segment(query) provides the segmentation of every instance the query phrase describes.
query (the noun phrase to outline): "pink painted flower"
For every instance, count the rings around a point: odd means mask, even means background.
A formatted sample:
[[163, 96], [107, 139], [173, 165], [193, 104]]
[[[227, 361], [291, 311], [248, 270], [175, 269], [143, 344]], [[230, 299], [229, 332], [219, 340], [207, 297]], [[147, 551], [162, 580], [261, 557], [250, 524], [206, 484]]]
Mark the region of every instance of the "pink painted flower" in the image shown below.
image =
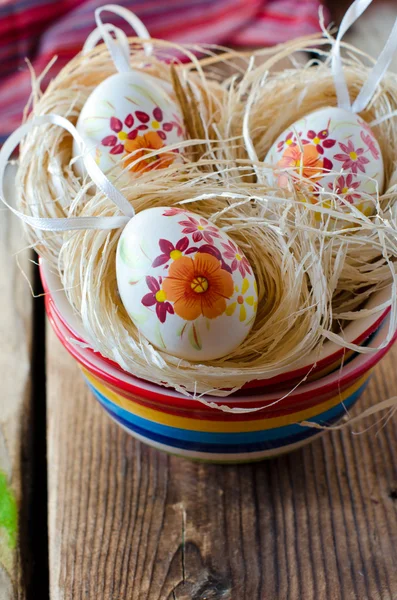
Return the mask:
[[187, 255], [199, 252], [199, 253], [203, 253], [210, 254], [215, 257], [219, 260], [221, 264], [221, 268], [232, 274], [232, 270], [226, 263], [223, 258], [220, 250], [216, 246], [209, 244], [203, 244], [198, 247], [191, 247], [185, 251], [186, 256]]
[[[333, 147], [337, 141], [335, 139], [329, 138], [329, 131], [327, 128], [316, 133], [314, 130], [309, 130], [307, 133], [308, 140], [303, 140], [303, 143], [313, 143], [315, 146], [317, 151], [320, 155], [324, 155], [324, 149], [328, 149]], [[328, 168], [325, 164], [324, 167]], [[332, 163], [331, 166], [332, 169]]]
[[[106, 147], [111, 147], [110, 154], [116, 155], [124, 153], [125, 149], [125, 144], [127, 140], [135, 140], [141, 131], [145, 131], [149, 129], [156, 131], [159, 137], [164, 141], [167, 137], [167, 133], [176, 128], [178, 135], [182, 135], [183, 131], [177, 116], [173, 114], [174, 121], [168, 122], [164, 122], [164, 117], [163, 112], [160, 107], [156, 106], [150, 114], [140, 110], [136, 110], [133, 114], [131, 113], [126, 116], [123, 123], [119, 118], [114, 116], [110, 118], [110, 128], [113, 133], [107, 136], [102, 139], [102, 145]], [[174, 150], [178, 153], [180, 151]]]
[[174, 126], [174, 122], [164, 122], [164, 117], [163, 112], [160, 107], [156, 106], [153, 110], [151, 114], [141, 111], [135, 111], [135, 115], [139, 122], [146, 128], [150, 127], [156, 131], [162, 140], [166, 140], [167, 135], [166, 134], [172, 130]]
[[220, 236], [218, 229], [214, 226], [209, 223], [206, 219], [202, 218], [197, 219], [189, 215], [186, 220], [178, 222], [185, 228], [182, 231], [182, 233], [187, 234], [193, 234], [192, 237], [193, 241], [197, 243], [198, 242], [204, 239], [208, 244], [213, 244], [213, 238], [219, 238]]
[[221, 244], [225, 251], [224, 254], [224, 258], [232, 261], [231, 265], [231, 270], [234, 271], [237, 269], [239, 270], [242, 277], [245, 277], [246, 273], [252, 274], [251, 268], [247, 258], [243, 256], [237, 246], [230, 240], [226, 243]]
[[371, 135], [373, 136], [374, 135], [373, 131], [369, 125], [366, 121], [362, 120], [361, 123], [362, 127]]
[[150, 291], [150, 292], [143, 297], [141, 301], [144, 306], [148, 307], [155, 306], [157, 316], [161, 323], [164, 323], [166, 319], [167, 313], [174, 314], [174, 310], [172, 304], [166, 300], [166, 294], [160, 285], [162, 280], [157, 281], [156, 277], [148, 276], [146, 278], [146, 283]]
[[135, 139], [137, 136], [139, 131], [148, 129], [147, 125], [139, 125], [130, 131], [125, 131], [132, 128], [135, 122], [135, 120], [132, 114], [128, 114], [124, 120], [124, 123], [116, 117], [111, 117], [110, 122], [110, 128], [114, 134], [109, 135], [102, 139], [102, 145], [106, 147], [111, 147], [110, 154], [116, 155], [124, 153], [124, 147], [126, 139]]
[[353, 181], [353, 176], [350, 172], [346, 177], [342, 175], [338, 177], [335, 182], [329, 182], [328, 186], [330, 190], [339, 195], [343, 195], [345, 200], [353, 205], [355, 199], [360, 199], [362, 194], [354, 193], [354, 191], [360, 186], [360, 182], [356, 181]]
[[371, 131], [371, 134], [366, 135], [364, 131], [361, 131], [360, 133], [362, 141], [366, 144], [369, 151], [374, 159], [379, 159], [380, 155], [378, 148], [375, 142], [375, 140]]
[[[293, 131], [290, 131], [285, 138], [279, 142], [278, 141], [277, 147], [277, 151], [280, 152], [283, 150], [284, 146], [291, 146], [293, 147], [297, 145], [297, 140], [296, 136]], [[301, 135], [301, 131], [298, 135], [300, 137]]]
[[172, 216], [177, 215], [183, 213], [187, 212], [186, 211], [185, 209], [174, 207], [169, 207], [164, 211], [163, 216]]
[[354, 148], [353, 142], [349, 139], [346, 145], [345, 143], [339, 142], [340, 147], [344, 153], [336, 154], [334, 156], [335, 159], [342, 162], [343, 169], [351, 170], [356, 176], [358, 171], [359, 170], [365, 174], [365, 165], [369, 163], [369, 159], [364, 156], [363, 155], [365, 151], [364, 148]]
[[162, 265], [166, 263], [170, 260], [175, 260], [181, 257], [183, 253], [187, 250], [189, 243], [188, 237], [183, 237], [177, 242], [175, 246], [169, 241], [164, 239], [159, 239], [159, 246], [162, 254], [157, 257], [152, 263], [152, 267], [157, 267]]
[[174, 120], [170, 122], [176, 128], [176, 132], [178, 136], [182, 136], [184, 134], [184, 130], [183, 125], [181, 121], [179, 116], [173, 113], [173, 118]]

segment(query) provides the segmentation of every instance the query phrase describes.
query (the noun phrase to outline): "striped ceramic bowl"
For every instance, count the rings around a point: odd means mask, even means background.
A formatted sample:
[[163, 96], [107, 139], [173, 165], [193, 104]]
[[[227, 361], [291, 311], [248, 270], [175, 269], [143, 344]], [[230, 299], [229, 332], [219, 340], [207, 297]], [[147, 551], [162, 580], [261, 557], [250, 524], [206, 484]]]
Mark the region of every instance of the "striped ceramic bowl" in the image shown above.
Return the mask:
[[[250, 388], [254, 394], [271, 389], [279, 389], [290, 388], [302, 381], [314, 381], [323, 377], [339, 368], [355, 355], [353, 351], [342, 348], [335, 343], [329, 341], [324, 344], [320, 353], [310, 355], [288, 372], [282, 371], [274, 377], [262, 380], [248, 382], [237, 395], [247, 393]], [[51, 298], [54, 312], [69, 331], [74, 339], [89, 345], [86, 335], [81, 322], [76, 316], [65, 295], [58, 275], [49, 268], [45, 261], [40, 261], [40, 270], [44, 289]], [[380, 308], [374, 314], [360, 320], [352, 322], [344, 328], [344, 338], [346, 342], [358, 345], [368, 344], [372, 336], [386, 319], [390, 309], [384, 308], [391, 290], [385, 289], [369, 300], [366, 306], [367, 309]], [[121, 373], [124, 372], [117, 364], [106, 358], [100, 358]], [[96, 354], [92, 349], [88, 353]]]
[[138, 379], [83, 345], [76, 319], [71, 312], [61, 311], [59, 299], [55, 302], [53, 290], [61, 289], [59, 285], [51, 287], [45, 266], [42, 271], [47, 288], [46, 305], [48, 317], [60, 341], [80, 365], [87, 383], [102, 406], [119, 425], [137, 438], [159, 449], [193, 459], [218, 462], [244, 462], [259, 460], [296, 449], [312, 440], [323, 432], [302, 423], [308, 422], [326, 425], [339, 421], [357, 400], [365, 388], [373, 368], [394, 342], [385, 343], [388, 327], [379, 323], [373, 329], [374, 318], [371, 323], [372, 331], [365, 336], [366, 343], [377, 350], [368, 354], [354, 354], [345, 359], [343, 366], [316, 380], [299, 386], [291, 391], [291, 384], [284, 390], [278, 385], [268, 387], [267, 393], [253, 389], [225, 398], [206, 396], [199, 399], [188, 397], [171, 389]]

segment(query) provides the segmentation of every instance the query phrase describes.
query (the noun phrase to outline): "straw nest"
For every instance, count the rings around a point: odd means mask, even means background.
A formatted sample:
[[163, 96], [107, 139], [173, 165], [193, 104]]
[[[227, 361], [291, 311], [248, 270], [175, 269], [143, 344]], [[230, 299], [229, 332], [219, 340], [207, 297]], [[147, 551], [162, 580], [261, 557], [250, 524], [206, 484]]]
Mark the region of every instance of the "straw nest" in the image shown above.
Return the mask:
[[[245, 342], [229, 356], [200, 365], [177, 359], [156, 349], [141, 336], [128, 316], [116, 292], [115, 253], [120, 231], [83, 231], [60, 234], [27, 229], [31, 244], [59, 271], [70, 302], [80, 316], [95, 349], [135, 375], [154, 382], [171, 386], [184, 393], [227, 395], [225, 388], [238, 388], [250, 380], [267, 378], [292, 369], [310, 353], [319, 353], [328, 338], [351, 348], [343, 339], [343, 329], [348, 322], [369, 316], [364, 303], [377, 291], [396, 282], [394, 262], [397, 252], [397, 174], [395, 158], [397, 154], [397, 77], [388, 73], [362, 117], [372, 126], [384, 154], [386, 184], [384, 194], [375, 199], [373, 215], [365, 216], [338, 198], [329, 205], [303, 203], [296, 188], [280, 189], [269, 185], [266, 174], [273, 166], [262, 163], [273, 141], [292, 122], [316, 109], [337, 104], [329, 64], [329, 39], [314, 36], [251, 54], [201, 47], [188, 48], [154, 40], [155, 53], [143, 68], [172, 84], [184, 117], [189, 139], [181, 144], [183, 163], [158, 171], [153, 170], [121, 181], [119, 189], [137, 211], [156, 206], [183, 205], [210, 219], [240, 245], [254, 269], [259, 291], [259, 306], [255, 325]], [[22, 143], [17, 181], [18, 208], [26, 214], [44, 217], [89, 216], [114, 216], [120, 211], [87, 180], [78, 179], [73, 168], [71, 135], [54, 125], [35, 128]], [[52, 82], [43, 95], [39, 88], [40, 80], [33, 77], [32, 114], [58, 113], [75, 123], [85, 101], [95, 86], [116, 71], [107, 50], [102, 44], [86, 56], [78, 55]], [[345, 68], [351, 96], [355, 97], [365, 80], [371, 60], [349, 47]], [[131, 39], [131, 65], [142, 70], [143, 56], [137, 38]], [[189, 57], [190, 63], [178, 62], [174, 68], [161, 59], [175, 53]], [[391, 307], [390, 334], [396, 327], [396, 293], [392, 293], [389, 303]], [[277, 70], [277, 65], [288, 60], [288, 69]], [[301, 59], [308, 49], [316, 59]], [[200, 50], [202, 58], [198, 60], [192, 52]]]

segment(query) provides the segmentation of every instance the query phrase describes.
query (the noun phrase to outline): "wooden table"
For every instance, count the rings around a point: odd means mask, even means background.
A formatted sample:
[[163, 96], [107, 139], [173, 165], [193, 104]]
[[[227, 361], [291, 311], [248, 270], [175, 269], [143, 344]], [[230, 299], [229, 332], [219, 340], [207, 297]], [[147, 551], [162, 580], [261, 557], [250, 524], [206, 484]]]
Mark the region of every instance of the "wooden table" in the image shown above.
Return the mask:
[[[379, 415], [366, 419], [355, 431], [332, 432], [302, 450], [271, 461], [245, 466], [215, 466], [199, 464], [161, 454], [133, 440], [106, 416], [84, 384], [77, 367], [45, 323], [43, 297], [33, 298], [12, 254], [21, 247], [21, 229], [15, 218], [3, 211], [1, 220], [0, 247], [5, 271], [0, 283], [0, 329], [4, 350], [1, 354], [0, 475], [0, 500], [0, 522], [0, 599], [26, 598], [50, 599], [129, 600], [282, 600], [368, 600], [397, 600], [397, 419], [380, 424]], [[379, 365], [360, 405], [361, 409], [397, 393], [397, 346]], [[24, 253], [19, 261], [38, 292], [37, 272]], [[18, 528], [9, 517], [13, 514], [13, 498], [19, 513]]]
[[[20, 224], [4, 210], [0, 220], [0, 248], [4, 272], [0, 282], [0, 331], [2, 343], [0, 366], [0, 600], [81, 600], [397, 600], [397, 419], [380, 422], [377, 414], [352, 430], [328, 433], [311, 445], [288, 456], [248, 466], [216, 466], [199, 464], [164, 455], [135, 441], [108, 419], [84, 384], [77, 367], [45, 322], [43, 297], [33, 299], [13, 256], [23, 245]], [[397, 346], [379, 365], [359, 405], [360, 410], [397, 393]], [[18, 258], [36, 293], [40, 292], [37, 273], [26, 252]], [[379, 46], [381, 39], [364, 37], [363, 46], [371, 40]]]

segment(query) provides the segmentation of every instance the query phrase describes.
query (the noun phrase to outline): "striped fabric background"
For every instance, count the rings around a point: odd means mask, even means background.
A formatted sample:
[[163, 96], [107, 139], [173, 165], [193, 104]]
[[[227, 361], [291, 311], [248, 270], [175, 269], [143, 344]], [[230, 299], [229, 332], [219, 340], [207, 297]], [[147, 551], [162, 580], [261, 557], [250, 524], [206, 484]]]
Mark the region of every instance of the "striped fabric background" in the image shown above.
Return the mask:
[[[24, 57], [30, 58], [37, 75], [42, 71], [55, 54], [59, 57], [47, 77], [44, 84], [79, 51], [86, 37], [94, 27], [94, 11], [96, 7], [105, 4], [106, 0], [0, 0], [0, 143], [20, 124], [22, 112], [30, 93], [30, 76]], [[318, 11], [320, 0], [120, 0], [116, 2], [134, 11], [144, 22], [153, 37], [188, 43], [197, 42], [241, 46], [268, 46], [301, 35], [309, 34], [318, 30]], [[112, 22], [119, 25], [128, 33], [128, 25], [112, 17]]]

